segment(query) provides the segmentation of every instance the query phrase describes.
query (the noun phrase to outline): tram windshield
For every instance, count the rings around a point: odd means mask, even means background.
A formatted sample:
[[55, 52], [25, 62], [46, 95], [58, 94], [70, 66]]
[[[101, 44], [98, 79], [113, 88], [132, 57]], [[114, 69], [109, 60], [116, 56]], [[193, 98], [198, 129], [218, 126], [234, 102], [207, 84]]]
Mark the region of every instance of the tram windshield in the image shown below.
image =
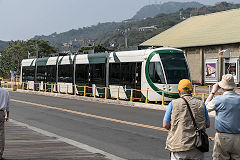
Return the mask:
[[189, 79], [189, 75], [187, 63], [185, 59], [185, 58], [184, 54], [178, 53], [173, 53], [167, 54], [161, 53], [163, 54], [159, 54], [163, 65], [163, 67], [165, 71], [167, 82], [169, 84], [178, 84], [181, 79]]
[[164, 76], [160, 62], [150, 62], [148, 71], [149, 73], [149, 75], [153, 83], [165, 84], [166, 83], [165, 80]]

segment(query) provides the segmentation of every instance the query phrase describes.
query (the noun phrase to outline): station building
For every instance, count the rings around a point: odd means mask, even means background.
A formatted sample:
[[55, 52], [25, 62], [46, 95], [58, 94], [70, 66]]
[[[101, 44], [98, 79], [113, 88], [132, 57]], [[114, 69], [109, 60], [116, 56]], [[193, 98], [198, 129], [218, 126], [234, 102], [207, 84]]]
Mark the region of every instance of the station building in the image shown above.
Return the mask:
[[240, 39], [240, 8], [231, 10], [198, 16], [191, 17], [167, 30], [152, 38], [140, 44], [139, 48], [156, 47], [173, 47], [183, 49], [187, 57], [192, 81], [199, 84], [214, 83], [220, 80], [223, 73], [224, 74], [229, 73], [234, 75], [235, 83], [238, 84], [240, 83], [239, 75]]

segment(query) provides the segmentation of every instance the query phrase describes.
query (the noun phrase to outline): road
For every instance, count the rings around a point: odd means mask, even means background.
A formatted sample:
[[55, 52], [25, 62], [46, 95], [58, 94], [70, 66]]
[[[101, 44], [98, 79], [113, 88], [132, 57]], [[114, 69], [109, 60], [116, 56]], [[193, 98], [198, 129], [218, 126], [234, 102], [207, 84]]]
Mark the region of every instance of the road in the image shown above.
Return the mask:
[[[162, 120], [164, 115], [164, 111], [159, 110], [145, 109], [109, 104], [90, 102], [63, 98], [14, 92], [10, 92], [11, 100], [11, 105], [10, 118], [47, 131], [88, 145], [99, 149], [125, 159], [136, 160], [144, 160], [148, 159], [155, 160], [169, 159], [169, 152], [164, 149], [167, 132], [162, 128]], [[214, 136], [214, 123], [208, 131], [209, 136]], [[206, 159], [211, 159], [212, 147], [213, 143], [210, 142], [211, 151], [206, 154]], [[212, 118], [211, 122], [215, 122]]]

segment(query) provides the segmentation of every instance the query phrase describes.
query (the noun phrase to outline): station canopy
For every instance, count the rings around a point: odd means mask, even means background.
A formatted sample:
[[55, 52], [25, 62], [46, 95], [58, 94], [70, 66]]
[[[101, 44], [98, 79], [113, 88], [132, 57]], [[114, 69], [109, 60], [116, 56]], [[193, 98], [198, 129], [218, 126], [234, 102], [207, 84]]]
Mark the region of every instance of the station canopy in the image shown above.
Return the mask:
[[239, 43], [240, 41], [240, 8], [231, 10], [220, 12], [204, 15], [191, 17], [154, 37], [140, 44], [140, 46], [155, 46], [174, 47], [178, 48], [193, 47], [203, 46], [216, 45]]

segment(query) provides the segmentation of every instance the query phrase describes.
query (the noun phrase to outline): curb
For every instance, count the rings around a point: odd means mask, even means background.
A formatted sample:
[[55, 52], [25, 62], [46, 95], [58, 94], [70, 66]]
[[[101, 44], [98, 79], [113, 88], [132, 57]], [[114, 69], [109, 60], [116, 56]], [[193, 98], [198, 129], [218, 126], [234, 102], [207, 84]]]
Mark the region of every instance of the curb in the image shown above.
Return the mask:
[[72, 99], [86, 101], [100, 103], [111, 104], [124, 106], [133, 107], [148, 109], [161, 110], [165, 111], [167, 107], [167, 105], [161, 106], [163, 105], [157, 104], [148, 104], [141, 102], [134, 102], [119, 100], [106, 99], [102, 98], [87, 97], [71, 95], [61, 94], [57, 93], [43, 92], [27, 90], [20, 90], [14, 91], [10, 88], [4, 88], [7, 90], [11, 92], [15, 92], [31, 94], [40, 95], [56, 97], [64, 98], [68, 99]]

